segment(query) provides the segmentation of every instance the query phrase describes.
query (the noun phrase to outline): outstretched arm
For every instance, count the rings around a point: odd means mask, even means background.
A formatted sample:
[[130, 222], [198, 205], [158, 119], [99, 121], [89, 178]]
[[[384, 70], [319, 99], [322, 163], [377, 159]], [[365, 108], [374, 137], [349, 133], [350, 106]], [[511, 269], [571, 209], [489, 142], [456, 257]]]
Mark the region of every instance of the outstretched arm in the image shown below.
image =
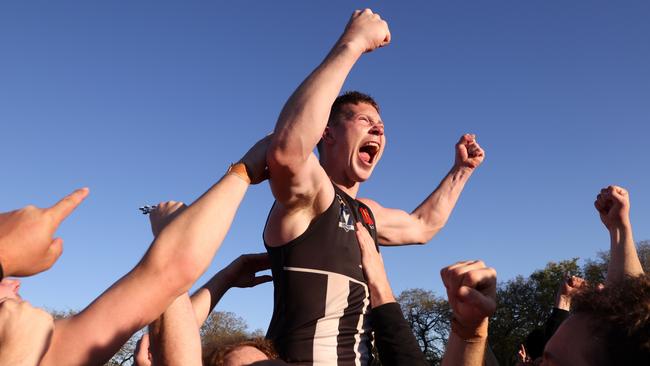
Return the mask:
[[482, 162], [484, 158], [484, 152], [477, 142], [475, 135], [463, 135], [456, 146], [456, 153], [455, 164], [436, 189], [411, 213], [396, 209], [385, 208], [376, 202], [368, 199], [360, 199], [371, 208], [375, 217], [379, 244], [386, 245], [423, 244], [431, 240], [446, 223], [466, 183], [473, 172]]
[[[378, 15], [367, 9], [363, 11], [355, 11], [347, 25], [343, 34], [323, 61], [303, 82], [288, 100], [279, 116], [275, 129], [275, 136], [268, 152], [267, 159], [271, 175], [271, 187], [277, 202], [290, 212], [308, 207], [312, 207], [321, 189], [329, 189], [329, 179], [320, 165], [313, 152], [326, 127], [331, 107], [352, 67], [364, 52], [369, 52], [390, 42], [390, 35], [387, 24]], [[329, 205], [334, 192], [332, 188], [329, 198], [321, 198], [324, 205]]]
[[496, 272], [493, 268], [489, 268], [481, 261], [463, 261], [447, 267], [441, 270], [441, 277], [446, 288], [449, 302], [453, 313], [452, 328], [443, 359], [442, 365], [465, 366], [483, 366], [487, 342], [488, 326], [488, 318], [496, 311]]
[[[228, 230], [237, 209], [249, 185], [246, 181], [236, 174], [226, 174], [222, 179], [192, 204], [181, 212], [161, 231], [141, 261], [131, 271], [118, 281], [79, 314], [56, 322], [52, 343], [43, 361], [42, 365], [68, 365], [101, 364], [108, 360], [133, 333], [156, 319], [178, 296], [187, 291], [194, 282], [206, 269]], [[263, 166], [264, 157], [269, 138], [267, 137], [254, 146], [242, 160], [256, 162], [260, 164], [246, 164], [247, 169]]]
[[630, 203], [628, 192], [623, 188], [616, 186], [611, 186], [602, 189], [595, 202], [595, 206], [599, 213], [601, 220], [610, 233], [610, 260], [608, 266], [606, 284], [610, 285], [621, 280], [626, 276], [637, 276], [644, 273], [638, 257], [633, 237], [629, 215]]

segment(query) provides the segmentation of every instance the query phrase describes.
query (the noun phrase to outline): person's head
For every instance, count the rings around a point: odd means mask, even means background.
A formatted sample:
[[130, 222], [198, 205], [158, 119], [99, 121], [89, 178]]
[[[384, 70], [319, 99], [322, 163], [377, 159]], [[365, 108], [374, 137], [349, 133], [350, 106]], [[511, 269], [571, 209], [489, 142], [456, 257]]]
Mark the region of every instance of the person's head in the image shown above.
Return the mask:
[[256, 338], [242, 341], [216, 348], [212, 351], [204, 361], [204, 365], [215, 366], [241, 366], [255, 364], [264, 361], [272, 360], [278, 358], [271, 342], [263, 338]]
[[530, 332], [527, 336], [524, 342], [525, 348], [529, 357], [534, 360], [542, 356], [544, 348], [545, 341], [544, 337], [544, 333], [542, 329], [537, 328]]
[[351, 91], [343, 94], [336, 99], [331, 108], [328, 124], [318, 145], [318, 149], [321, 161], [327, 169], [333, 169], [337, 172], [327, 171], [337, 179], [343, 179], [349, 183], [363, 182], [369, 178], [374, 168], [380, 159], [385, 146], [384, 126], [379, 111], [379, 106], [370, 96], [356, 91]]
[[574, 298], [572, 306], [573, 315], [563, 322], [546, 346], [544, 353], [544, 365], [598, 365], [650, 365], [650, 277], [643, 275], [635, 278], [629, 278], [601, 289], [595, 288], [587, 290]]
[[18, 292], [20, 287], [20, 281], [16, 279], [5, 278], [0, 281], [0, 299], [16, 299], [20, 300], [21, 298]]

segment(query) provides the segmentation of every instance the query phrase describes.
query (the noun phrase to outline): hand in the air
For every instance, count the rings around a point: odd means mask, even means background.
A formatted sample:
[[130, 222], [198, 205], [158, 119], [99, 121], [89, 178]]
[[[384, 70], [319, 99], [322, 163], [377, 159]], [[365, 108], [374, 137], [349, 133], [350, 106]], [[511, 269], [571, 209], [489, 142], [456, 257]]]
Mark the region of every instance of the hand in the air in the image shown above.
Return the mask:
[[477, 142], [475, 134], [464, 134], [456, 145], [455, 165], [460, 168], [476, 169], [482, 163], [485, 157], [484, 151]]

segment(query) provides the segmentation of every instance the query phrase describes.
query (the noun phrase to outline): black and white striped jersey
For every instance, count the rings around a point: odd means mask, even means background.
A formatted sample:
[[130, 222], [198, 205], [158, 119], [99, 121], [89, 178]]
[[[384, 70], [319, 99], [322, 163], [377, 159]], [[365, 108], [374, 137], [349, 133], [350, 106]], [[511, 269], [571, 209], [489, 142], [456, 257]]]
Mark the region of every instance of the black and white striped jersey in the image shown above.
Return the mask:
[[369, 294], [361, 265], [360, 251], [355, 232], [355, 222], [361, 221], [369, 231], [376, 243], [376, 233], [373, 215], [369, 208], [334, 186], [336, 194], [331, 206], [313, 222], [303, 234], [285, 245], [277, 247], [266, 247], [271, 260], [274, 288], [274, 310], [266, 337], [272, 340], [281, 358], [287, 362], [308, 365], [367, 365], [370, 360], [371, 339]]

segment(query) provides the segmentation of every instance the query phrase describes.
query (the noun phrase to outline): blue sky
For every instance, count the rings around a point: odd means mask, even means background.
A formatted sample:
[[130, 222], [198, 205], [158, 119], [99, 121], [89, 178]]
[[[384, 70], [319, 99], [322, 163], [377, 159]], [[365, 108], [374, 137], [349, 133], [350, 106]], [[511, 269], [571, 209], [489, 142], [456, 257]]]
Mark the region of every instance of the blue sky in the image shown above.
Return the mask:
[[[434, 189], [453, 163], [453, 145], [463, 132], [476, 132], [488, 158], [473, 176], [447, 226], [426, 246], [384, 249], [384, 257], [395, 292], [412, 287], [429, 288], [444, 295], [438, 269], [458, 260], [480, 258], [496, 268], [501, 280], [527, 274], [553, 260], [589, 256], [608, 248], [608, 238], [592, 205], [599, 188], [614, 182], [631, 190], [632, 218], [637, 240], [650, 238], [650, 175], [647, 162], [650, 125], [650, 3], [644, 1], [608, 2], [604, 1], [376, 2], [322, 1], [265, 2], [149, 1], [62, 2], [5, 2], [0, 5], [0, 152], [3, 158], [1, 210], [5, 211], [31, 203], [45, 207], [76, 187], [90, 186], [91, 196], [59, 229], [65, 241], [65, 253], [51, 271], [25, 280], [21, 294], [36, 305], [59, 309], [81, 309], [136, 264], [152, 240], [147, 219], [136, 210], [140, 205], [172, 199], [190, 202], [208, 188], [255, 140], [270, 131], [286, 98], [327, 53], [355, 8], [371, 7], [389, 22], [394, 43], [361, 58], [344, 87], [370, 93], [380, 102], [388, 141], [383, 160], [359, 193], [389, 206], [411, 210]], [[263, 251], [261, 232], [272, 198], [266, 184], [251, 189], [220, 252], [199, 284], [241, 253]], [[232, 290], [217, 308], [238, 313], [254, 328], [266, 329], [272, 309], [272, 286], [268, 284], [249, 290]]]

